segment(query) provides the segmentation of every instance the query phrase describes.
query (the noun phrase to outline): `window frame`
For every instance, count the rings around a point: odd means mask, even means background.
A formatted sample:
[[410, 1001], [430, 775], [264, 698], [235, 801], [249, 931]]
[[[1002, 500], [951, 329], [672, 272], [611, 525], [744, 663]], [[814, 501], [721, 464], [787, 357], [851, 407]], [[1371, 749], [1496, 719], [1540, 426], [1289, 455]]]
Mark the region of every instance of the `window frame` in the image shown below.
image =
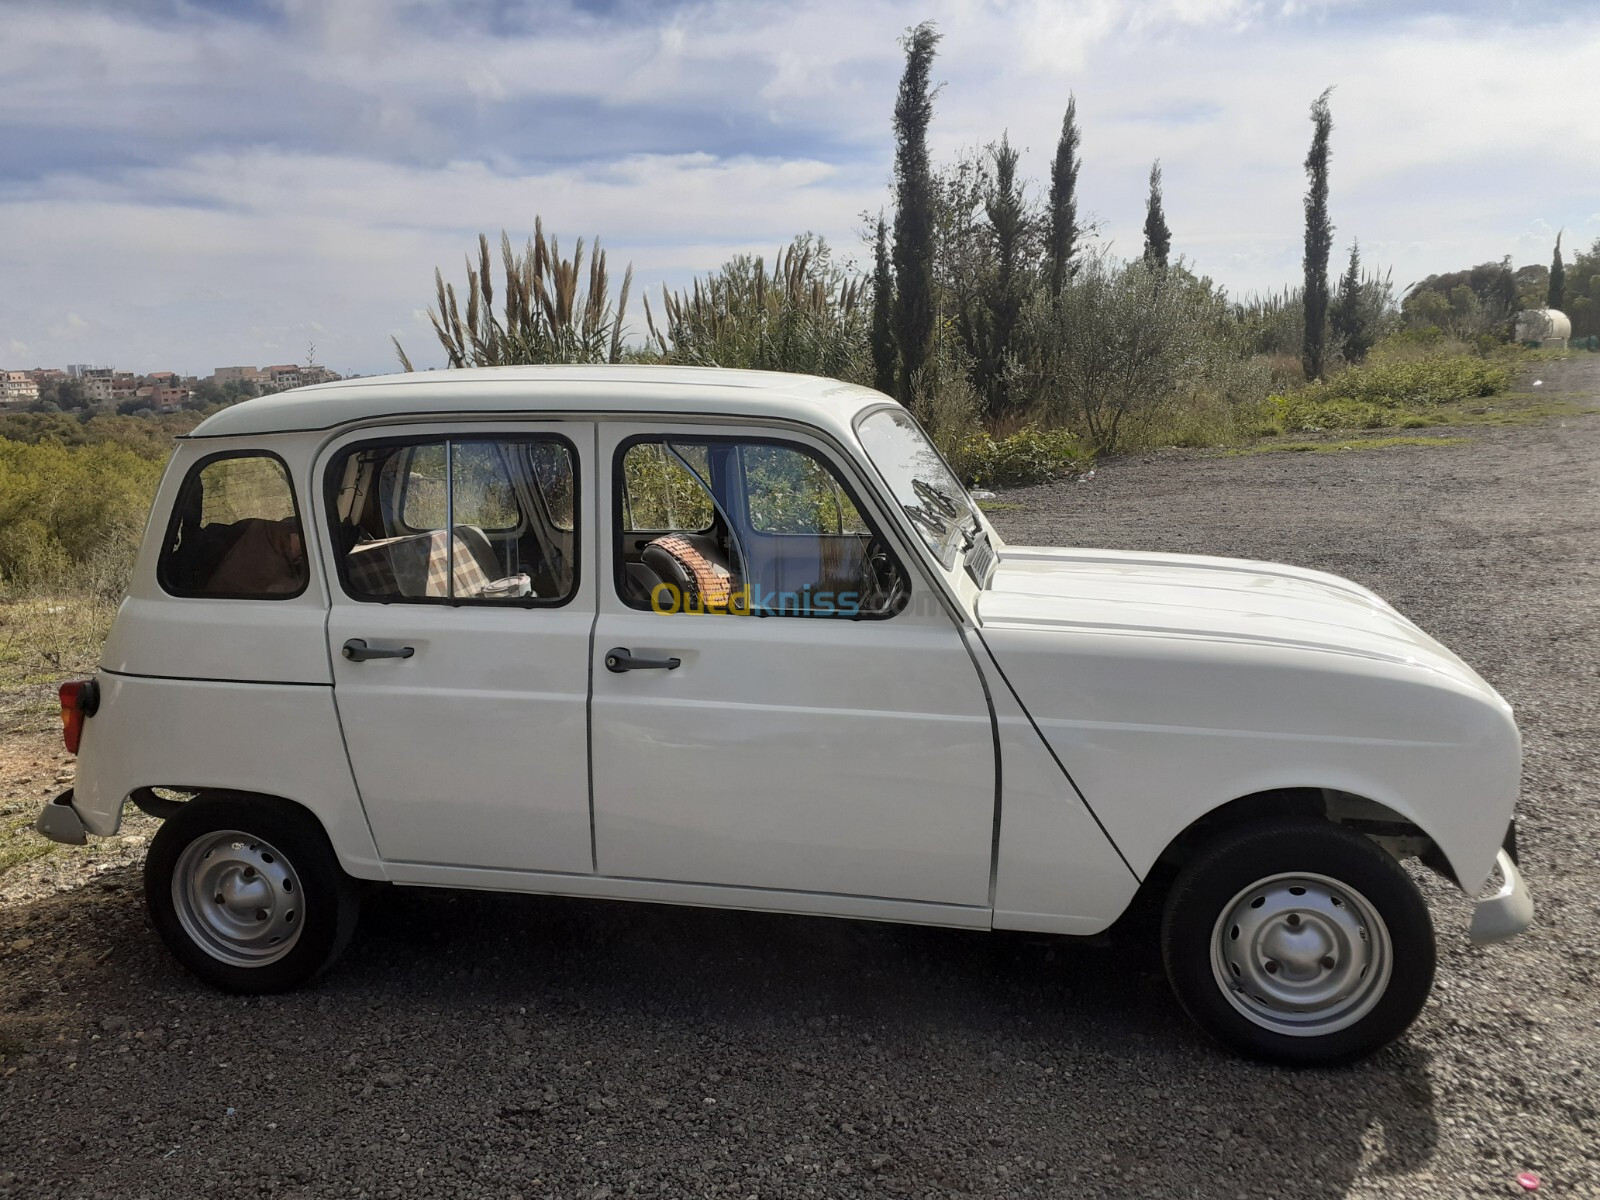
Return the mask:
[[[345, 598], [361, 604], [397, 604], [455, 608], [560, 608], [572, 603], [581, 591], [583, 559], [581, 459], [576, 442], [566, 434], [553, 431], [517, 432], [500, 430], [480, 433], [443, 433], [379, 436], [346, 442], [333, 451], [324, 470], [323, 491], [327, 526], [335, 563], [334, 575]], [[571, 582], [567, 593], [560, 597], [531, 596], [527, 597], [380, 596], [352, 591], [348, 576], [348, 553], [340, 551], [338, 500], [343, 472], [351, 456], [370, 449], [407, 448], [432, 444], [444, 445], [448, 481], [452, 481], [452, 445], [463, 442], [530, 441], [554, 441], [566, 450], [573, 472], [573, 526], [570, 531], [571, 543]], [[523, 511], [521, 524], [494, 533], [518, 532], [527, 529], [534, 515]], [[520, 506], [525, 503], [513, 472], [510, 481]], [[532, 480], [540, 503], [544, 501], [542, 487], [536, 479]], [[447, 522], [453, 506], [447, 493]], [[396, 521], [404, 525], [403, 513], [396, 512]], [[412, 535], [431, 531], [411, 530]]]
[[[755, 532], [761, 537], [779, 539], [787, 537], [865, 537], [880, 544], [904, 579], [908, 592], [915, 589], [916, 574], [907, 568], [902, 555], [862, 500], [857, 489], [828, 452], [792, 437], [775, 434], [676, 433], [632, 433], [618, 441], [612, 455], [611, 516], [612, 583], [616, 599], [631, 611], [651, 612], [663, 616], [682, 616], [686, 613], [659, 613], [651, 604], [630, 601], [625, 584], [627, 563], [623, 550], [626, 540], [643, 534], [706, 533], [716, 526], [715, 508], [721, 507], [713, 494], [714, 517], [711, 526], [699, 531], [669, 530], [627, 530], [623, 528], [623, 492], [626, 480], [622, 468], [626, 452], [640, 443], [724, 444], [739, 447], [751, 444], [773, 446], [801, 453], [820, 463], [855, 508], [867, 529], [866, 534], [795, 534]], [[746, 614], [751, 616], [856, 621], [880, 621], [893, 619], [911, 608], [909, 600], [895, 611], [875, 613], [765, 612]], [[737, 456], [741, 475], [737, 499], [740, 511], [728, 516], [748, 520], [748, 494], [745, 486], [742, 452]]]
[[[293, 474], [286, 460], [274, 450], [256, 448], [224, 450], [204, 456], [191, 465], [179, 487], [166, 527], [155, 571], [157, 584], [166, 595], [184, 599], [268, 601], [276, 602], [292, 600], [303, 596], [310, 589], [312, 552]], [[179, 530], [186, 498], [204, 470], [222, 460], [264, 458], [277, 464], [288, 488], [295, 519], [299, 527], [306, 560], [305, 578], [300, 588], [293, 592], [273, 593], [228, 593], [180, 590], [171, 585], [168, 572], [174, 540]]]

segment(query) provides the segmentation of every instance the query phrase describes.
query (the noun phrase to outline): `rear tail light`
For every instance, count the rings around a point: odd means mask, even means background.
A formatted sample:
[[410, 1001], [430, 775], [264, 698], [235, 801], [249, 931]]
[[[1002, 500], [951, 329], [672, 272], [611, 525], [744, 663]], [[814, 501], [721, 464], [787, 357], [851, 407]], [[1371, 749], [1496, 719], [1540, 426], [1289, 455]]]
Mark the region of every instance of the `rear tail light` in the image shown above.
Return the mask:
[[68, 752], [75, 755], [78, 751], [85, 719], [94, 715], [97, 710], [99, 701], [99, 691], [97, 683], [93, 680], [63, 682], [58, 691], [61, 709], [63, 739]]

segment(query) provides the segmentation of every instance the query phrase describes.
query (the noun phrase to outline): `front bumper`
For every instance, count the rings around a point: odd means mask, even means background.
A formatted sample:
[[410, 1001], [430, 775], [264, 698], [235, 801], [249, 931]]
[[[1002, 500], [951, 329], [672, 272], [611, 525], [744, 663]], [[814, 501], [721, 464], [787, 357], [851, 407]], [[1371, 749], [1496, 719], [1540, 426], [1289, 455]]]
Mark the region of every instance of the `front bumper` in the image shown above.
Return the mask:
[[54, 841], [70, 845], [84, 845], [87, 841], [87, 831], [81, 819], [72, 806], [73, 790], [68, 789], [45, 805], [35, 823], [36, 832]]
[[1513, 850], [1502, 849], [1497, 856], [1496, 864], [1503, 883], [1495, 895], [1477, 900], [1470, 927], [1470, 940], [1476, 944], [1485, 944], [1505, 940], [1523, 932], [1533, 923], [1534, 906], [1531, 894], [1513, 858]]

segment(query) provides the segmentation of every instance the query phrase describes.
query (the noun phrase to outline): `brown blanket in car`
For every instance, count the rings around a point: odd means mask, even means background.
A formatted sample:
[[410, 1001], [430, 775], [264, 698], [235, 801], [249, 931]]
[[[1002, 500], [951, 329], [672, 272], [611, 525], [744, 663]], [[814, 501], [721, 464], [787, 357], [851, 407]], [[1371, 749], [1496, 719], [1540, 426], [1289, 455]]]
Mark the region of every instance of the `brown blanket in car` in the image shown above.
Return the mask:
[[242, 596], [297, 593], [305, 584], [307, 575], [304, 545], [298, 521], [294, 518], [273, 521], [257, 518], [250, 518], [236, 523], [243, 528], [206, 583], [205, 591], [212, 594]]

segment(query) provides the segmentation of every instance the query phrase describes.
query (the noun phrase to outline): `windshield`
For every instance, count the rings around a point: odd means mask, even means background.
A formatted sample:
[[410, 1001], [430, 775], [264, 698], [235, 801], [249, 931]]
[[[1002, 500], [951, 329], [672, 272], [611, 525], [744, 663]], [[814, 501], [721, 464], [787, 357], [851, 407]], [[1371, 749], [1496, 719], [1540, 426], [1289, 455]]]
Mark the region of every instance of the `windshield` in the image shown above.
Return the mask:
[[969, 532], [979, 525], [968, 495], [916, 421], [903, 409], [884, 408], [871, 412], [857, 422], [857, 432], [868, 455], [927, 545], [945, 568], [951, 570]]

